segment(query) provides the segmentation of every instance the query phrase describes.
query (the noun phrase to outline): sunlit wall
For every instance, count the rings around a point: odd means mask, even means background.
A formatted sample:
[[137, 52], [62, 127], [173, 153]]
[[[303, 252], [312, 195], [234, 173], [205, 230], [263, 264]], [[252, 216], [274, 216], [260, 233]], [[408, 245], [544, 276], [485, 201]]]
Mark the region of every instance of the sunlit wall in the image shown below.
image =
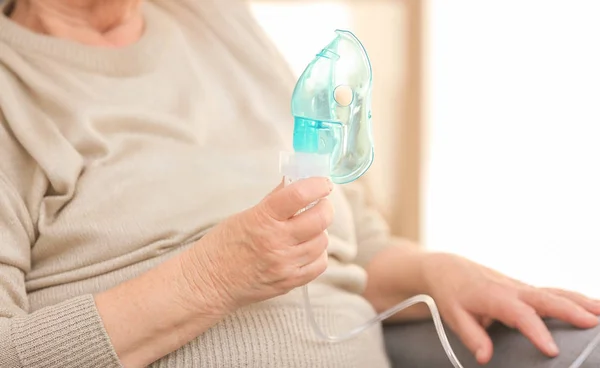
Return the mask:
[[600, 296], [600, 283], [596, 277], [600, 259], [600, 28], [600, 1], [592, 0], [550, 1], [544, 0], [429, 0], [427, 11], [427, 117], [426, 188], [424, 196], [424, 242], [430, 248], [460, 253], [532, 283], [565, 287]]

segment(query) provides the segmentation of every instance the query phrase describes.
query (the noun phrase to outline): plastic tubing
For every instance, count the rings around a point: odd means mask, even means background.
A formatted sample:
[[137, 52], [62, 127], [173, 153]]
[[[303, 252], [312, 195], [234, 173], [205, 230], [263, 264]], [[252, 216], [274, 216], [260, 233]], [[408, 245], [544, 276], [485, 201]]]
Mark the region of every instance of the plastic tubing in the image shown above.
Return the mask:
[[[425, 303], [429, 308], [438, 337], [447, 356], [454, 368], [464, 368], [456, 356], [448, 340], [439, 311], [432, 297], [423, 294], [414, 296], [392, 307], [342, 335], [334, 336], [328, 334], [321, 329], [316, 320], [310, 300], [308, 289], [308, 285], [303, 285], [302, 290], [304, 307], [306, 311], [308, 322], [319, 339], [333, 343], [345, 341], [353, 338], [368, 329], [397, 313], [417, 303]], [[284, 177], [284, 184], [288, 185], [299, 179], [314, 176], [327, 176], [329, 169], [327, 157], [315, 155], [300, 155], [296, 153], [282, 153], [280, 160], [280, 169]], [[598, 333], [568, 368], [580, 368], [600, 342], [600, 333]], [[298, 214], [313, 206], [315, 203], [302, 210]]]
[[[313, 311], [308, 292], [308, 286], [304, 285], [302, 288], [304, 304], [307, 314], [308, 321], [316, 335], [323, 340], [328, 341], [333, 343], [340, 342], [353, 338], [376, 324], [413, 305], [421, 302], [426, 304], [430, 310], [437, 333], [442, 346], [452, 365], [456, 368], [464, 368], [456, 356], [447, 338], [438, 309], [434, 301], [430, 296], [422, 294], [414, 296], [392, 307], [346, 333], [338, 336], [332, 336], [325, 333], [318, 325]], [[600, 333], [598, 333], [590, 342], [569, 368], [580, 368], [600, 342]]]
[[428, 307], [433, 317], [433, 321], [439, 338], [446, 354], [455, 368], [463, 368], [451, 347], [444, 329], [440, 315], [436, 305], [431, 297], [427, 295], [416, 295], [402, 302], [372, 318], [365, 323], [351, 330], [345, 334], [337, 336], [332, 336], [327, 334], [318, 326], [310, 301], [307, 285], [303, 285], [302, 289], [305, 309], [307, 313], [308, 321], [317, 336], [322, 339], [331, 342], [339, 342], [351, 339], [378, 323], [390, 317], [398, 312], [418, 303], [425, 303]]

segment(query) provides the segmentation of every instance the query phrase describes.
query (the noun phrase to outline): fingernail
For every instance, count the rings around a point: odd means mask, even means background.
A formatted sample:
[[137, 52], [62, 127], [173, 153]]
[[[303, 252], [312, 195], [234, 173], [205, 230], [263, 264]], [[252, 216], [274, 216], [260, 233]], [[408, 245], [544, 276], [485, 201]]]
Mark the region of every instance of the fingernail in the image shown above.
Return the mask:
[[586, 313], [586, 318], [588, 323], [590, 324], [594, 324], [595, 325], [599, 323], [598, 318], [595, 314], [591, 313]]
[[479, 363], [483, 362], [484, 356], [485, 353], [483, 349], [478, 349], [480, 350], [477, 350], [475, 355], [476, 359]]
[[558, 346], [552, 341], [550, 341], [547, 345], [549, 352], [553, 355], [557, 355], [559, 352]]
[[334, 185], [331, 179], [329, 178], [327, 178], [327, 182], [329, 187], [329, 190], [332, 191], [334, 187]]

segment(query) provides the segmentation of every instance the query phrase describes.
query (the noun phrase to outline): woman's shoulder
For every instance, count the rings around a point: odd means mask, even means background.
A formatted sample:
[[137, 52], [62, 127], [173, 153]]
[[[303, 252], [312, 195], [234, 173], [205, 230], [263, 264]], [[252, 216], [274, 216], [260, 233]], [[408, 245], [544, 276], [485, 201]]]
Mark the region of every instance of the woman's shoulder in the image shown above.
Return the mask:
[[[258, 22], [253, 13], [249, 1], [239, 0], [153, 0], [151, 4], [170, 14], [179, 27], [186, 36], [192, 46], [197, 48], [201, 45], [202, 50], [213, 47], [212, 51], [220, 53], [221, 57], [225, 53], [239, 64], [246, 72], [254, 75], [262, 84], [286, 93], [290, 93], [295, 83], [294, 76], [289, 66], [273, 42]], [[207, 54], [202, 54], [205, 59]]]
[[234, 48], [238, 46], [245, 46], [246, 50], [251, 51], [257, 48], [262, 51], [269, 47], [267, 39], [261, 34], [261, 30], [254, 18], [247, 2], [236, 0], [179, 0], [175, 1], [165, 0], [152, 0], [146, 5], [151, 8], [155, 8], [169, 15], [177, 25], [188, 37], [197, 42], [213, 39], [217, 40], [223, 48]]

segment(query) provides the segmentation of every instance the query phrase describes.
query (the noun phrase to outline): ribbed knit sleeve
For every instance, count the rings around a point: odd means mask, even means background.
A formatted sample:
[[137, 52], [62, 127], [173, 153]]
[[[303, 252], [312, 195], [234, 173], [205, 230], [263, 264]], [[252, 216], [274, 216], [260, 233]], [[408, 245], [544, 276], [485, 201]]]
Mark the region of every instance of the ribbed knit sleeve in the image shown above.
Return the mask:
[[388, 225], [381, 213], [367, 203], [365, 196], [364, 188], [358, 183], [350, 183], [342, 186], [345, 195], [350, 204], [353, 214], [358, 248], [355, 263], [364, 268], [376, 254], [389, 247], [396, 246], [403, 242], [401, 239], [392, 236]]
[[108, 337], [91, 295], [85, 295], [29, 313], [29, 307], [25, 285], [25, 274], [30, 266], [30, 250], [32, 235], [30, 220], [26, 207], [15, 190], [0, 171], [0, 368], [48, 368], [52, 367], [71, 368], [115, 368], [121, 365]]

